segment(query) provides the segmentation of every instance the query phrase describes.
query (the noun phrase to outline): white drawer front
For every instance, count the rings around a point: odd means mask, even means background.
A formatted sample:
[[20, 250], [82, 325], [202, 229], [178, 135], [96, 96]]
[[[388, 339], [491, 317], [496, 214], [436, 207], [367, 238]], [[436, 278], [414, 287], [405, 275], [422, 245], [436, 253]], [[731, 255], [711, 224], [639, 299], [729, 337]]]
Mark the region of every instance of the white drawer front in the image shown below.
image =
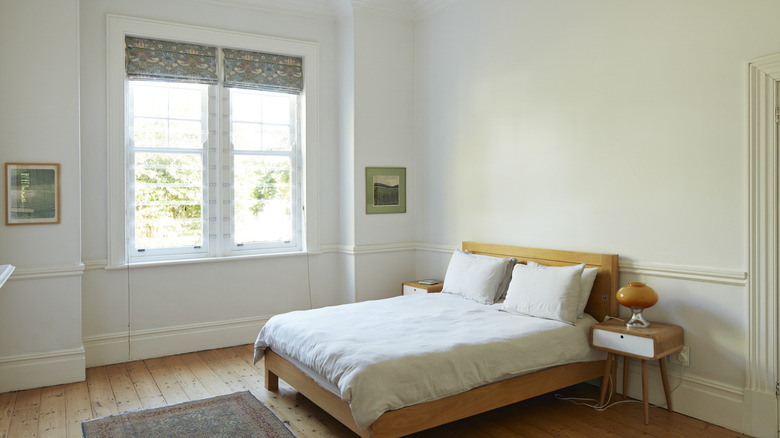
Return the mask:
[[407, 285], [403, 285], [403, 295], [410, 295], [423, 294], [427, 293], [427, 289], [418, 288], [411, 286]]
[[594, 346], [607, 348], [613, 350], [650, 358], [655, 357], [653, 339], [649, 338], [629, 335], [597, 329], [593, 330], [593, 342]]

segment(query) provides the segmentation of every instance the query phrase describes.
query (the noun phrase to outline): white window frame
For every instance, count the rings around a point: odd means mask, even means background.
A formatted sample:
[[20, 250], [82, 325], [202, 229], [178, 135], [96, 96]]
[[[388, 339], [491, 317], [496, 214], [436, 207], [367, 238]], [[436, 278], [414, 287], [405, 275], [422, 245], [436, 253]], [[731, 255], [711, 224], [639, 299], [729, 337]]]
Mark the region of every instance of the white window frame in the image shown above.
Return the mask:
[[[125, 35], [131, 35], [154, 39], [162, 39], [254, 51], [286, 54], [303, 58], [304, 89], [300, 97], [300, 129], [301, 155], [297, 166], [304, 171], [300, 174], [300, 187], [303, 212], [299, 235], [301, 239], [300, 252], [319, 252], [317, 169], [317, 114], [319, 91], [318, 75], [319, 57], [319, 48], [316, 43], [210, 28], [170, 23], [109, 14], [107, 18], [108, 150], [108, 204], [107, 269], [126, 267], [128, 264], [147, 263], [128, 256], [129, 239], [126, 221], [126, 167], [128, 156], [125, 145], [125, 106], [126, 92], [125, 69]], [[222, 260], [233, 257], [265, 256], [286, 252], [282, 251], [266, 252], [260, 247], [250, 250], [229, 250], [219, 254], [210, 253], [199, 259], [193, 255], [194, 260]], [[162, 257], [147, 260], [153, 263], [188, 262], [179, 258]], [[220, 155], [229, 154], [226, 146], [220, 145]], [[217, 121], [217, 132], [224, 131], [221, 121]]]
[[[234, 163], [234, 158], [241, 155], [252, 156], [270, 156], [277, 155], [290, 157], [291, 165], [295, 170], [292, 174], [292, 178], [290, 182], [293, 196], [291, 209], [298, 212], [302, 207], [299, 201], [302, 198], [298, 195], [302, 188], [300, 176], [302, 172], [301, 161], [300, 118], [294, 122], [299, 126], [296, 130], [298, 136], [293, 139], [294, 147], [289, 151], [247, 151], [230, 148], [222, 148], [223, 154], [223, 163]], [[266, 247], [278, 247], [282, 246], [293, 247], [299, 247], [298, 239], [302, 236], [301, 215], [292, 215], [293, 240], [282, 244], [278, 242], [264, 243], [245, 243], [238, 247], [236, 240], [235, 227], [228, 227], [233, 231], [227, 235], [223, 236], [223, 244], [231, 256], [261, 251]], [[228, 129], [222, 129], [222, 144], [229, 144], [230, 133]], [[235, 203], [231, 203], [230, 208], [230, 217], [223, 217], [223, 223], [229, 219], [235, 219]], [[222, 114], [229, 117], [228, 99], [222, 99], [223, 105]], [[301, 108], [302, 96], [296, 96], [297, 107]], [[222, 88], [223, 92], [230, 94], [232, 89]], [[234, 182], [234, 176], [231, 172], [229, 179]], [[230, 124], [232, 121], [226, 118], [226, 123]]]
[[[216, 188], [210, 191], [208, 186], [216, 186], [218, 182], [215, 178], [217, 173], [210, 170], [210, 164], [217, 165], [216, 153], [212, 151], [216, 135], [211, 132], [216, 130], [216, 100], [215, 93], [218, 85], [202, 85], [205, 89], [203, 100], [207, 116], [205, 130], [208, 134], [207, 144], [209, 148], [200, 148], [196, 151], [191, 149], [180, 150], [163, 148], [136, 148], [131, 142], [129, 135], [132, 131], [132, 119], [129, 115], [128, 109], [133, 106], [133, 95], [128, 90], [126, 94], [125, 125], [131, 129], [126, 129], [125, 146], [125, 164], [132, 164], [136, 153], [176, 152], [197, 153], [202, 156], [202, 190], [206, 198], [202, 204], [202, 242], [200, 248], [191, 247], [149, 248], [137, 248], [135, 241], [135, 232], [128, 232], [126, 240], [128, 246], [127, 257], [130, 263], [163, 261], [175, 259], [186, 259], [212, 257], [218, 255], [217, 249], [218, 245], [212, 243], [209, 237], [211, 225], [209, 218], [219, 213], [219, 205], [213, 205], [209, 202], [213, 197], [212, 192], [216, 192]], [[125, 222], [126, 231], [135, 229], [133, 210], [135, 204], [135, 184], [127, 184], [125, 188], [126, 213]], [[135, 177], [135, 167], [131, 165], [125, 165], [125, 181], [133, 181]], [[136, 81], [148, 84], [148, 81]], [[136, 251], [143, 249], [143, 253]], [[129, 80], [127, 84], [129, 89]]]

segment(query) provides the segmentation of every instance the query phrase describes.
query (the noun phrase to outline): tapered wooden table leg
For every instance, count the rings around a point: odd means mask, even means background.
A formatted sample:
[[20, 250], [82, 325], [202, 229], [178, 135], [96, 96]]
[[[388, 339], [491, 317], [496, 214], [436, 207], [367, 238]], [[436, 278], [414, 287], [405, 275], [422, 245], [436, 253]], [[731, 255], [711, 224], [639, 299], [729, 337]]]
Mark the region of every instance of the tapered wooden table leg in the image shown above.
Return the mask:
[[649, 415], [648, 392], [648, 383], [647, 360], [641, 360], [642, 370], [642, 391], [643, 395], [644, 417], [644, 422], [646, 425], [649, 424]]
[[665, 358], [661, 358], [659, 361], [660, 368], [664, 390], [668, 411], [672, 413], [672, 404], [670, 391], [668, 381], [667, 373], [667, 369], [665, 361]]
[[622, 393], [624, 397], [627, 396], [628, 380], [629, 373], [630, 359], [628, 356], [623, 356], [623, 382]]
[[605, 363], [605, 367], [603, 376], [601, 384], [601, 393], [599, 406], [603, 406], [605, 404], [605, 400], [607, 391], [609, 384], [609, 378], [611, 374], [611, 367], [612, 361], [614, 356], [613, 353], [608, 353]]

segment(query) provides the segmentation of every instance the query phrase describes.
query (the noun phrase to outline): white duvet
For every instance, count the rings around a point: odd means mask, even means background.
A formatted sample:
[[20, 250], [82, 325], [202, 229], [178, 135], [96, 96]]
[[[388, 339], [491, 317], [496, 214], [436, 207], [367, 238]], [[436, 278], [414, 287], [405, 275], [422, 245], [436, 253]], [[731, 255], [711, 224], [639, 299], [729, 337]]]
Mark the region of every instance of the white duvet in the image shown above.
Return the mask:
[[272, 317], [259, 333], [255, 346], [255, 361], [259, 360], [267, 347], [308, 367], [337, 388], [342, 399], [349, 403], [357, 425], [364, 430], [384, 412], [466, 391], [473, 388], [548, 367], [568, 363], [603, 359], [604, 354], [590, 348], [587, 341], [588, 328], [596, 321], [587, 314], [573, 326], [556, 321], [525, 316], [500, 311], [498, 305], [485, 305], [453, 295], [437, 293], [407, 296], [303, 311], [296, 311]]

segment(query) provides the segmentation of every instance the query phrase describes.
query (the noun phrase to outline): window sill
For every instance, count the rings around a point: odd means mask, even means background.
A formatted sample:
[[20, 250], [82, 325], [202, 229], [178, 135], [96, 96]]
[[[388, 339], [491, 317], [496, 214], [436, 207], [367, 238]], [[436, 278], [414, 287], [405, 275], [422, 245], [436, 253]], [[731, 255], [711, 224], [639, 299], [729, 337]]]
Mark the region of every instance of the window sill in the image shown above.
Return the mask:
[[186, 265], [209, 263], [215, 263], [230, 262], [271, 258], [294, 257], [306, 256], [320, 253], [316, 251], [295, 251], [293, 252], [265, 253], [263, 254], [239, 255], [213, 257], [191, 258], [184, 259], [162, 260], [134, 262], [111, 265], [106, 265], [104, 270], [117, 270], [167, 266]]

